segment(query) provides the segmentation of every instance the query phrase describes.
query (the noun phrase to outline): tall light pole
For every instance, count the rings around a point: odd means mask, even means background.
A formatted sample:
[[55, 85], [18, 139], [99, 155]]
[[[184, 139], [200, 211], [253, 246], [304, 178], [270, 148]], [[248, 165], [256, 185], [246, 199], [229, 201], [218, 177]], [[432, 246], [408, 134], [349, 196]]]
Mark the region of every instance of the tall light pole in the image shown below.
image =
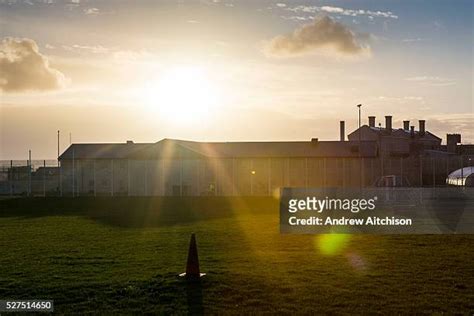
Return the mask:
[[362, 151], [361, 144], [361, 110], [362, 104], [358, 104], [357, 106], [358, 110], [358, 132], [359, 148], [358, 152], [359, 160], [359, 183], [361, 189], [362, 187], [362, 175], [363, 169], [362, 171], [362, 166], [361, 149]]
[[362, 104], [358, 104], [357, 106], [358, 110], [358, 126], [360, 130], [361, 124], [361, 110]]

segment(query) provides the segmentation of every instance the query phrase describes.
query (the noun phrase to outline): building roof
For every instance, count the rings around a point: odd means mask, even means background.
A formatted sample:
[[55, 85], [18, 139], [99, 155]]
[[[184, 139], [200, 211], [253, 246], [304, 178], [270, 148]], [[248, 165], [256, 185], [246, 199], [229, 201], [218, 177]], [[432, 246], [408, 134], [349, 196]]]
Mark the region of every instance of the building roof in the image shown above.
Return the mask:
[[[359, 141], [353, 141], [304, 141], [282, 142], [200, 142], [170, 139], [164, 139], [156, 143], [138, 144], [131, 143], [127, 144], [73, 144], [60, 156], [60, 160], [65, 159], [72, 159], [73, 155], [75, 159], [157, 159], [163, 157], [174, 157], [178, 156], [185, 157], [229, 158], [236, 157], [260, 158], [309, 157], [329, 157], [333, 158], [344, 157], [358, 157]], [[361, 157], [377, 157], [377, 146], [375, 141], [361, 141]]]
[[[393, 129], [393, 127], [390, 134], [387, 133], [387, 129], [384, 127], [371, 127], [367, 125], [364, 125], [360, 127], [366, 129], [367, 129], [377, 134], [381, 135], [386, 136], [390, 135], [394, 137], [402, 137], [407, 138], [411, 137], [411, 131], [409, 130], [404, 130], [403, 128]], [[427, 130], [423, 136], [419, 131], [414, 131], [415, 137], [418, 139], [422, 139], [431, 140], [433, 139], [441, 141], [442, 139]], [[349, 134], [348, 137], [352, 137], [352, 136], [357, 134], [359, 130], [360, 129], [356, 129], [356, 130]]]
[[98, 143], [76, 144], [71, 145], [60, 155], [59, 160], [76, 158], [74, 159], [121, 159], [126, 158], [136, 151], [142, 150], [148, 147], [153, 145], [153, 143], [132, 143], [129, 142], [125, 143]]

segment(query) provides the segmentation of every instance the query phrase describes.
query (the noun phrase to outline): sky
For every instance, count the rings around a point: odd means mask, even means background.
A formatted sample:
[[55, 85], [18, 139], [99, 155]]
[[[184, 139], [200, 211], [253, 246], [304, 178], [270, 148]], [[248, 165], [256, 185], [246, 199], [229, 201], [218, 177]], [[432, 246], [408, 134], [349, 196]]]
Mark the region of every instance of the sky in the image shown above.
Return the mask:
[[384, 127], [384, 115], [393, 115], [394, 127], [402, 127], [402, 120], [409, 120], [418, 130], [418, 119], [427, 119], [427, 129], [444, 139], [447, 133], [462, 133], [462, 143], [474, 143], [473, 60], [473, 1], [406, 0], [402, 1], [247, 1], [213, 0], [206, 1], [0, 0], [0, 159], [27, 159], [29, 149], [34, 159], [55, 159], [57, 154], [57, 130], [61, 131], [61, 152], [71, 143], [106, 142], [157, 142], [165, 137], [201, 141], [319, 140], [337, 140], [339, 136], [339, 120], [345, 120], [347, 133], [357, 128], [357, 104], [362, 104], [362, 123], [367, 124], [367, 116], [374, 115]]

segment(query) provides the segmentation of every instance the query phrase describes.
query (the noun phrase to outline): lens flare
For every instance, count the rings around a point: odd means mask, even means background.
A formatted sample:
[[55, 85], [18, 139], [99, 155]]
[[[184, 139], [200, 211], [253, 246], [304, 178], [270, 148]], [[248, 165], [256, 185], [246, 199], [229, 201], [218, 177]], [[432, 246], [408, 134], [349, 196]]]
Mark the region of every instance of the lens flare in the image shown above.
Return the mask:
[[321, 251], [322, 254], [330, 256], [335, 255], [340, 253], [344, 250], [348, 243], [351, 235], [345, 234], [325, 234], [323, 235], [319, 235], [316, 240], [317, 244], [317, 248]]
[[363, 257], [360, 255], [356, 253], [349, 253], [346, 255], [349, 263], [353, 269], [357, 272], [364, 272], [367, 268], [367, 264]]

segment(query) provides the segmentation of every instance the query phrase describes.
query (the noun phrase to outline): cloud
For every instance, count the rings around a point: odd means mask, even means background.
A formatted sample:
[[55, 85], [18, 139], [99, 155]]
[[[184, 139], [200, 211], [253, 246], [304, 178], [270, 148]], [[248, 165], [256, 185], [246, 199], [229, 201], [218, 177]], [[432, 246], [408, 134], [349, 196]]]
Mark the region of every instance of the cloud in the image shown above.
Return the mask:
[[413, 77], [405, 78], [406, 81], [416, 82], [422, 84], [432, 86], [448, 86], [455, 85], [457, 81], [451, 78], [447, 78], [436, 76], [417, 76]]
[[313, 53], [320, 51], [327, 51], [328, 49], [341, 55], [350, 56], [357, 56], [370, 54], [370, 48], [360, 43], [360, 39], [348, 27], [326, 16], [311, 23], [306, 24], [296, 29], [292, 34], [280, 35], [265, 43], [264, 51], [268, 56], [281, 57], [289, 57]]
[[319, 8], [321, 9], [319, 10], [324, 11], [330, 13], [344, 13], [344, 9], [340, 8], [341, 7], [324, 6]]
[[420, 42], [427, 41], [427, 39], [423, 38], [408, 38], [400, 40], [404, 43], [409, 43]]
[[398, 19], [397, 15], [390, 11], [377, 11], [358, 9], [346, 9], [341, 7], [327, 6], [319, 6], [297, 5], [299, 6], [285, 8], [288, 10], [297, 13], [309, 13], [313, 14], [321, 12], [354, 17], [359, 16], [366, 16], [371, 19], [376, 17], [385, 18]]
[[103, 46], [101, 45], [83, 45], [75, 44], [71, 46], [64, 45], [61, 47], [65, 50], [78, 53], [86, 53], [99, 54], [103, 54], [107, 53], [111, 51], [111, 49]]
[[32, 90], [36, 90], [41, 91], [59, 89], [65, 84], [65, 76], [59, 71], [50, 67], [48, 60], [44, 55], [40, 54], [37, 44], [32, 39], [5, 38], [0, 43], [0, 90], [7, 92], [16, 92]]
[[90, 8], [88, 8], [84, 9], [84, 13], [87, 15], [91, 15], [93, 16], [98, 15], [100, 14], [100, 10], [98, 8], [92, 7]]
[[474, 113], [443, 113], [445, 114], [433, 115], [426, 117], [429, 130], [440, 136], [449, 133], [462, 133], [462, 143], [466, 144], [469, 143], [474, 144], [474, 130], [472, 127], [474, 123]]

